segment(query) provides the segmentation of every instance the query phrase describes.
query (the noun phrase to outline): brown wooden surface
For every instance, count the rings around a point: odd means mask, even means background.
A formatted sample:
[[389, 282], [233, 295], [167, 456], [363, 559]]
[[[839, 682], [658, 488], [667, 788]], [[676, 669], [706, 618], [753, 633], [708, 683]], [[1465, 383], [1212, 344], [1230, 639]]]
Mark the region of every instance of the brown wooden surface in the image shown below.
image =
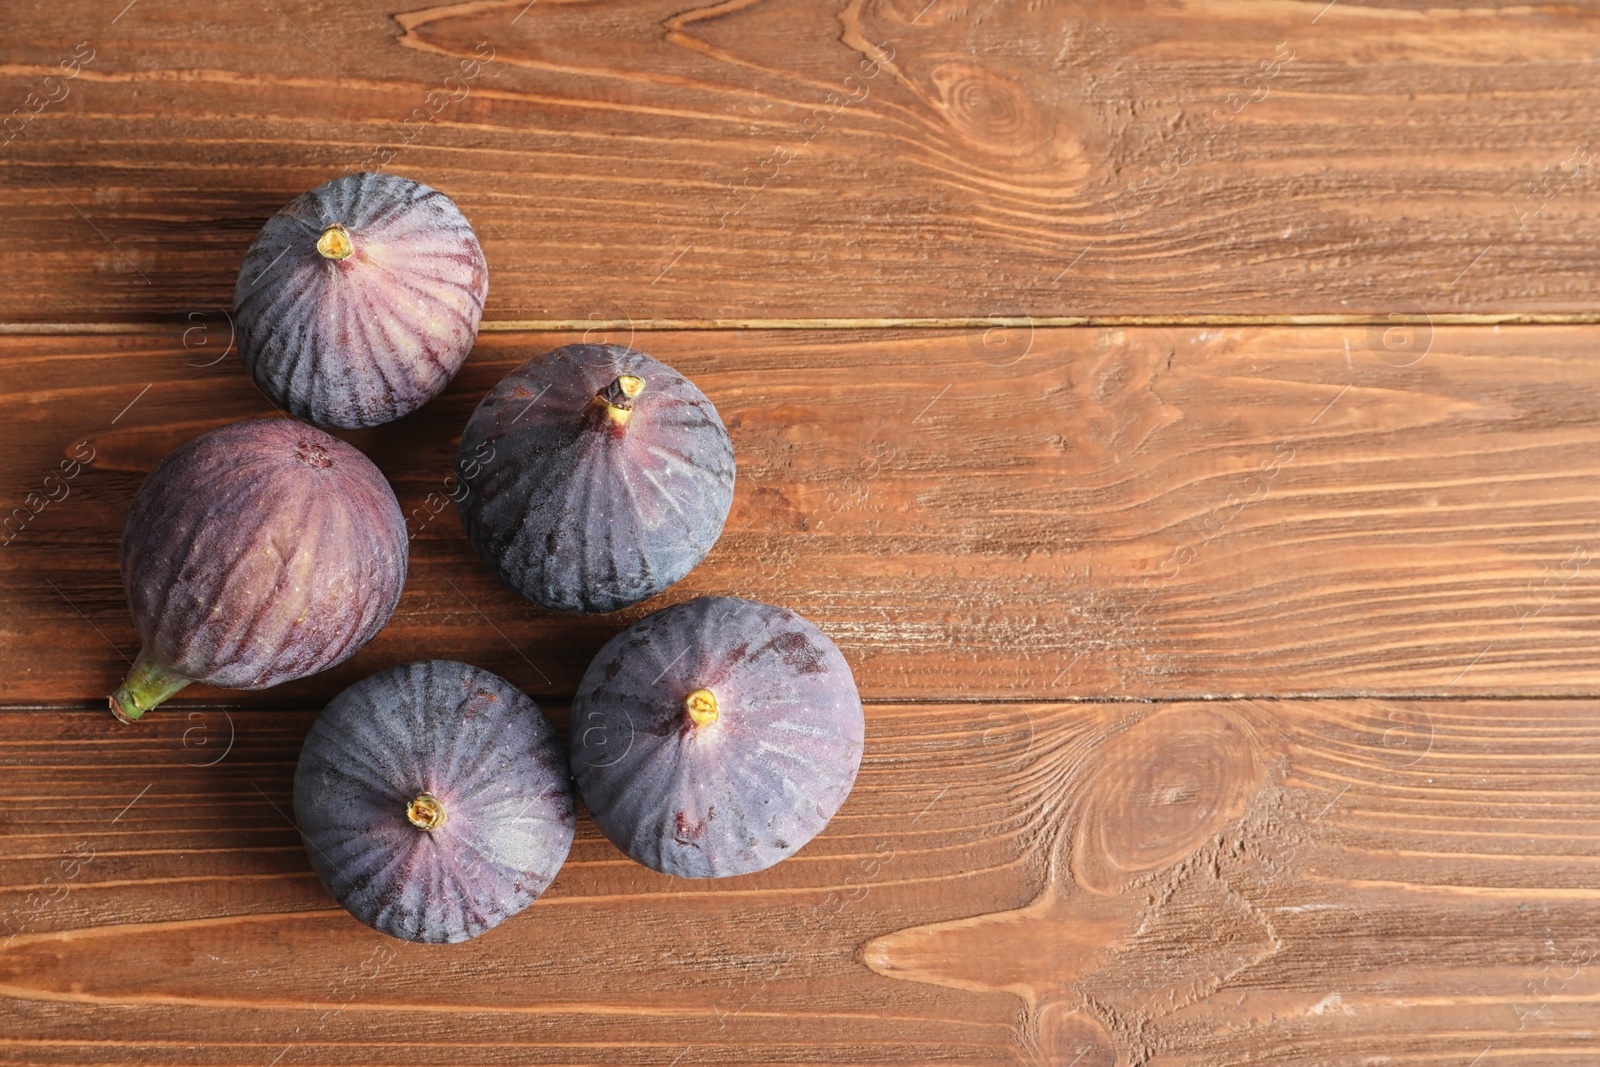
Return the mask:
[[[488, 319], [701, 318], [1451, 311], [1592, 312], [1593, 122], [1600, 94], [1592, 65], [1595, 6], [1468, 3], [1191, 2], [835, 0], [690, 6], [671, 0], [479, 0], [406, 9], [364, 3], [141, 1], [119, 16], [123, 4], [29, 0], [10, 4], [0, 52], [0, 103], [67, 90], [0, 150], [9, 321], [134, 321], [227, 305], [243, 250], [269, 213], [327, 176], [377, 160], [455, 195], [484, 238], [492, 275]], [[41, 82], [83, 42], [94, 56], [63, 88]]]
[[[402, 10], [366, 1], [27, 0], [0, 13], [0, 523], [0, 915], [0, 1065], [902, 1064], [1589, 1067], [1600, 1057], [1600, 309], [1594, 297], [1597, 6], [1477, 2], [934, 3], [483, 0]], [[659, 877], [623, 858], [582, 814], [573, 855], [544, 899], [475, 943], [433, 948], [393, 942], [346, 917], [315, 880], [288, 815], [297, 747], [318, 708], [352, 679], [412, 657], [457, 656], [499, 672], [537, 696], [563, 732], [566, 698], [598, 645], [657, 602], [606, 618], [556, 618], [502, 590], [471, 555], [445, 493], [459, 431], [480, 396], [518, 360], [581, 337], [635, 344], [687, 372], [714, 399], [734, 438], [740, 473], [728, 529], [707, 562], [657, 603], [722, 592], [793, 606], [840, 642], [868, 701], [863, 775], [836, 821], [793, 859], [757, 876], [700, 884]], [[102, 703], [136, 650], [117, 571], [117, 536], [140, 477], [173, 445], [209, 426], [272, 411], [239, 368], [224, 314], [243, 249], [278, 205], [390, 146], [385, 166], [454, 195], [482, 235], [493, 275], [484, 336], [451, 390], [408, 421], [348, 437], [380, 463], [410, 517], [413, 570], [397, 617], [367, 650], [328, 674], [255, 695], [194, 687], [134, 729], [114, 723]], [[40, 91], [57, 94], [17, 131], [4, 116]]]
[[[630, 336], [701, 384], [731, 429], [740, 468], [728, 530], [708, 560], [665, 599], [720, 591], [791, 605], [838, 639], [871, 700], [1328, 694], [1591, 694], [1600, 690], [1600, 508], [1592, 418], [1600, 403], [1594, 327], [1436, 328], [1401, 359], [1355, 328], [667, 333]], [[93, 462], [0, 552], [0, 662], [15, 701], [89, 703], [112, 689], [137, 649], [117, 573], [117, 539], [139, 477], [179, 441], [212, 425], [272, 410], [231, 358], [210, 368], [205, 345], [171, 336], [0, 337], [0, 438], [14, 473], [4, 490], [17, 507], [61, 458], [93, 453]], [[653, 604], [608, 617], [566, 617], [540, 610], [500, 586], [470, 551], [445, 488], [460, 430], [480, 396], [517, 362], [579, 335], [489, 334], [444, 398], [394, 426], [355, 436], [393, 480], [414, 535], [408, 586], [396, 619], [363, 654], [328, 675], [261, 694], [189, 693], [200, 701], [318, 702], [382, 664], [439, 654], [481, 662], [541, 696], [568, 695], [600, 643]]]
[[1588, 701], [1393, 701], [1349, 700], [1141, 705], [871, 705], [861, 783], [826, 834], [789, 862], [760, 875], [706, 884], [673, 880], [632, 865], [583, 821], [572, 856], [547, 894], [524, 914], [463, 947], [406, 946], [359, 926], [333, 906], [308, 869], [288, 812], [293, 759], [313, 712], [264, 709], [165, 714], [133, 732], [98, 714], [0, 714], [9, 805], [0, 914], [17, 916], [0, 952], [0, 993], [8, 998], [0, 1063], [521, 1063], [1089, 1063], [1460, 1064], [1536, 1064], [1591, 1064], [1600, 961], [1593, 922], [1600, 829], [1600, 706]]

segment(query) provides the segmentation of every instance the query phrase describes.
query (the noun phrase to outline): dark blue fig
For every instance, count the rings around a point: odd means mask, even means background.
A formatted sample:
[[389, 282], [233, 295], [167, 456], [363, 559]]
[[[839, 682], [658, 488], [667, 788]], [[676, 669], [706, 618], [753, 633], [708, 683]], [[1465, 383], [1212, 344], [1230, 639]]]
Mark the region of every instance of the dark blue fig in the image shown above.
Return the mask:
[[327, 889], [354, 917], [390, 936], [417, 942], [454, 943], [478, 936], [531, 904], [551, 882], [568, 854], [575, 831], [575, 807], [564, 753], [536, 703], [502, 678], [462, 662], [436, 660], [397, 666], [360, 681], [337, 696], [318, 717], [303, 744], [294, 780], [294, 808], [311, 864]]
[[321, 425], [348, 428], [375, 426], [407, 415], [441, 392], [460, 368], [474, 344], [487, 293], [487, 264], [473, 229], [451, 199], [428, 186], [393, 175], [360, 172], [334, 179], [305, 193], [269, 219], [247, 253], [236, 285], [234, 306], [242, 359], [264, 394], [293, 414]]
[[760, 871], [794, 853], [820, 832], [844, 802], [856, 778], [864, 744], [864, 712], [848, 665], [835, 643], [813, 625], [788, 609], [734, 598], [703, 597], [650, 614], [606, 644], [584, 674], [572, 707], [572, 766], [579, 794], [606, 836], [633, 859], [655, 870], [686, 877], [719, 877]]
[[613, 611], [656, 595], [688, 574], [715, 545], [731, 506], [736, 466], [731, 441], [712, 403], [687, 378], [642, 352], [616, 345], [569, 345], [532, 360], [508, 374], [480, 403], [463, 433], [457, 469], [469, 491], [457, 501], [469, 541], [502, 581], [530, 600], [555, 610], [593, 612]]
[[319, 672], [350, 657], [378, 633], [398, 604], [407, 570], [407, 530], [395, 495], [380, 471], [358, 450], [311, 426], [275, 417], [231, 424], [200, 434], [163, 459], [141, 485], [130, 508], [120, 549], [123, 581], [142, 648], [128, 678], [111, 698], [111, 709], [126, 722], [136, 719], [193, 681], [234, 689], [261, 689]]

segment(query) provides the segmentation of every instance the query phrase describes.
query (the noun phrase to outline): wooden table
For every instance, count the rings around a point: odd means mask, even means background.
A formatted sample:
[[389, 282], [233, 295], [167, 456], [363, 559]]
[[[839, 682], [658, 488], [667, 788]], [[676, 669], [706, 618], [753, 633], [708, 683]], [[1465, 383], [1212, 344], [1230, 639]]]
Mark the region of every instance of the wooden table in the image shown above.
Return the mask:
[[[676, 0], [477, 0], [402, 11], [360, 0], [12, 0], [0, 31], [0, 310], [1, 697], [0, 1064], [310, 1065], [873, 1063], [1503, 1067], [1600, 1064], [1600, 405], [1596, 5], [1255, 2], [839, 0], [681, 6]], [[478, 941], [444, 948], [394, 942], [349, 919], [315, 881], [288, 813], [299, 739], [332, 693], [382, 666], [428, 655], [469, 659], [524, 686], [565, 730], [565, 700], [599, 644], [648, 609], [711, 592], [790, 605], [839, 641], [867, 699], [867, 751], [856, 791], [823, 836], [774, 870], [708, 885], [656, 876], [624, 859], [583, 817], [570, 861], [538, 904]], [[269, 213], [322, 179], [377, 165], [446, 190], [478, 227], [493, 271], [480, 346], [448, 392], [410, 420], [350, 437], [382, 465], [410, 517], [413, 573], [397, 616], [370, 647], [328, 674], [259, 694], [194, 688], [135, 728], [114, 723], [103, 704], [136, 649], [117, 570], [119, 529], [142, 474], [175, 444], [207, 427], [269, 411], [231, 352], [227, 308], [243, 251]], [[656, 603], [604, 618], [558, 618], [514, 597], [477, 564], [443, 495], [460, 430], [478, 398], [516, 362], [579, 337], [634, 344], [678, 366], [713, 398], [735, 438], [740, 477], [729, 527], [707, 562]]]

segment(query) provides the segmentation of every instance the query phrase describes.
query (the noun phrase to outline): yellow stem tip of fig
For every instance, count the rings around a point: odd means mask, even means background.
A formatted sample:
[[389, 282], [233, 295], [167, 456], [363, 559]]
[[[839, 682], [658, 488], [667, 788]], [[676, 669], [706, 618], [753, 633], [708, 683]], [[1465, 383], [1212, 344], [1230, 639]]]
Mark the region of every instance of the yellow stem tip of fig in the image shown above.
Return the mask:
[[633, 402], [643, 391], [646, 384], [645, 379], [634, 375], [621, 374], [595, 397], [596, 403], [602, 405], [612, 425], [620, 428], [627, 426], [632, 414]]
[[342, 225], [334, 224], [326, 228], [318, 240], [316, 246], [319, 253], [326, 258], [336, 261], [341, 261], [349, 257], [353, 252], [353, 245], [348, 232]]
[[412, 825], [422, 830], [431, 831], [442, 825], [446, 820], [446, 812], [441, 802], [431, 794], [425, 792], [420, 794], [407, 804], [406, 815]]
[[718, 704], [715, 695], [708, 689], [699, 689], [689, 694], [685, 701], [687, 715], [696, 726], [705, 727], [717, 721], [719, 714]]

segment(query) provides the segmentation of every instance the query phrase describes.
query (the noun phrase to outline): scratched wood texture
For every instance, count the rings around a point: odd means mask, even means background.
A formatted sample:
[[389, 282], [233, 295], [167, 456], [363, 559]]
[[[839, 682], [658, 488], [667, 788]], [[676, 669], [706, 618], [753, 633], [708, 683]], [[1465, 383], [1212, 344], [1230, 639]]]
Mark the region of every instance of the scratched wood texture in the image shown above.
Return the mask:
[[[682, 369], [708, 393], [730, 428], [740, 468], [727, 531], [708, 559], [661, 602], [717, 591], [790, 605], [836, 636], [870, 700], [1329, 694], [1594, 694], [1600, 674], [1600, 495], [1595, 492], [1600, 375], [1591, 327], [1412, 330], [1308, 328], [673, 333], [620, 335]], [[210, 426], [272, 410], [232, 357], [204, 367], [226, 351], [226, 322], [183, 336], [0, 337], [0, 429], [10, 542], [0, 549], [0, 665], [12, 702], [96, 702], [114, 687], [138, 648], [120, 586], [117, 545], [127, 507], [143, 473], [178, 442]], [[599, 645], [655, 603], [603, 618], [547, 613], [500, 586], [467, 546], [447, 484], [461, 428], [480, 396], [515, 363], [578, 335], [487, 334], [446, 396], [393, 427], [353, 435], [393, 480], [413, 534], [411, 575], [397, 617], [365, 652], [334, 672], [257, 695], [192, 690], [198, 701], [322, 703], [341, 686], [388, 663], [434, 655], [478, 661], [541, 696], [568, 695]], [[93, 458], [70, 482], [45, 478], [74, 456]]]
[[[361, 0], [13, 0], [0, 37], [0, 747], [0, 1064], [58, 1065], [981, 1064], [1074, 1067], [1588, 1066], [1600, 1061], [1600, 371], [1593, 277], [1598, 6], [1298, 0], [1114, 3], [1109, 0], [737, 0], [694, 8], [673, 0], [479, 0], [402, 9]], [[655, 604], [606, 618], [555, 618], [503, 591], [469, 552], [446, 494], [456, 439], [476, 400], [517, 361], [581, 337], [636, 344], [684, 370], [713, 398], [734, 436], [740, 476], [727, 532], [705, 564], [658, 603], [716, 591], [794, 606], [840, 642], [867, 698], [867, 750], [856, 791], [822, 836], [772, 871], [705, 885], [662, 878], [625, 860], [582, 815], [572, 858], [540, 902], [475, 943], [436, 949], [387, 940], [346, 916], [315, 881], [287, 812], [297, 747], [318, 708], [352, 679], [404, 659], [452, 655], [498, 671], [539, 698], [561, 732], [574, 683], [600, 643]], [[403, 423], [349, 436], [392, 478], [412, 530], [412, 573], [396, 619], [365, 652], [328, 674], [256, 695], [195, 687], [133, 729], [102, 710], [136, 645], [117, 576], [117, 536], [139, 479], [171, 446], [211, 425], [272, 412], [238, 366], [225, 313], [242, 253], [268, 214], [313, 183], [371, 165], [434, 183], [458, 200], [482, 236], [492, 273], [485, 335], [447, 394]]]
[[570, 860], [541, 901], [475, 942], [446, 948], [408, 945], [369, 931], [335, 907], [309, 870], [287, 812], [297, 747], [314, 711], [267, 708], [155, 713], [136, 731], [92, 712], [0, 712], [7, 848], [0, 857], [0, 1062], [36, 1064], [575, 1064], [579, 1063], [1052, 1064], [1500, 1065], [1593, 1064], [1600, 981], [1595, 874], [1600, 845], [1600, 705], [1588, 700], [1340, 700], [1140, 704], [871, 704], [861, 783], [826, 832], [794, 858], [763, 874], [703, 884], [667, 878], [628, 862], [583, 819]]
[[1600, 25], [1595, 4], [1196, 0], [1129, 4], [1105, 0], [736, 0], [698, 7], [673, 0], [478, 0], [405, 9], [351, 0], [220, 4], [198, 0], [10, 0], [0, 47], [0, 258], [6, 265], [9, 322], [127, 322], [227, 305], [242, 252], [267, 215], [306, 188], [344, 170], [382, 165], [456, 195], [482, 234], [493, 273], [488, 318], [536, 320], [1035, 315], [1468, 311], [1511, 314], [1592, 312], [1593, 122], [1600, 100], [1591, 43]]

